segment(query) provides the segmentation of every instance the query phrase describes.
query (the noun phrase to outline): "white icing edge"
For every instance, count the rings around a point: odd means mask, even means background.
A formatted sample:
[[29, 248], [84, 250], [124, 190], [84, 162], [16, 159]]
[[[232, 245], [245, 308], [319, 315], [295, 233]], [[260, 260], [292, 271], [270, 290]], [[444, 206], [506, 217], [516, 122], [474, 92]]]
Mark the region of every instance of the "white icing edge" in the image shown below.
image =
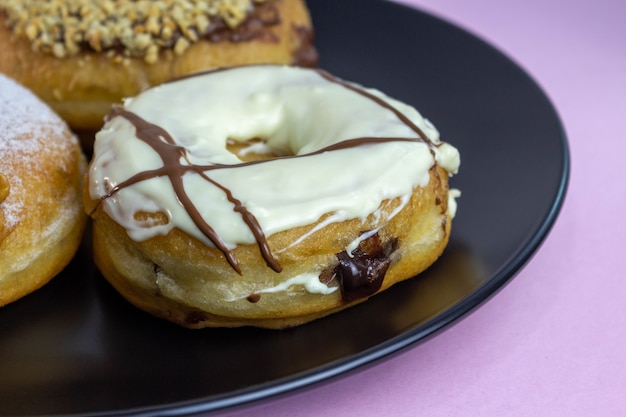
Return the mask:
[[[298, 275], [288, 279], [273, 287], [270, 287], [253, 292], [257, 294], [275, 293], [288, 290], [294, 286], [303, 286], [306, 291], [310, 293], [327, 295], [335, 292], [338, 288], [337, 286], [329, 287], [325, 283], [320, 282], [319, 278], [320, 272], [318, 271], [311, 273], [306, 273]], [[245, 294], [245, 295], [234, 297], [227, 300], [226, 301], [232, 302], [241, 300], [246, 298], [251, 294]]]
[[[382, 226], [361, 234], [359, 237], [348, 244], [345, 250], [349, 257], [354, 257], [354, 251], [357, 249], [361, 242], [373, 236], [379, 231]], [[400, 204], [391, 212], [387, 218], [387, 222], [394, 218], [406, 205], [411, 199], [411, 195], [406, 195], [401, 198]], [[380, 213], [380, 208], [376, 213]]]
[[287, 246], [275, 251], [274, 253], [278, 254], [290, 249], [295, 246], [296, 246], [314, 234], [318, 231], [321, 230], [330, 224], [342, 222], [346, 220], [347, 216], [345, 212], [340, 211], [331, 214], [326, 218], [322, 221], [315, 225], [311, 230], [304, 234]]
[[448, 196], [448, 213], [453, 219], [456, 215], [457, 209], [458, 204], [456, 200], [461, 197], [461, 191], [453, 188], [454, 189], [449, 189]]

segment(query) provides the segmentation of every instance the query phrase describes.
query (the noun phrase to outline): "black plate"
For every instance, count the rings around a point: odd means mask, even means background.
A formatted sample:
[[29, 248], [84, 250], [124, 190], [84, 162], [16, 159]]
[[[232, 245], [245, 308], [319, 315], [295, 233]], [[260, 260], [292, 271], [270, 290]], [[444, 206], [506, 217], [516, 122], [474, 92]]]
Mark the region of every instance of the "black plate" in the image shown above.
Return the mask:
[[95, 271], [87, 243], [70, 266], [46, 287], [0, 310], [0, 415], [23, 415], [98, 413], [110, 415], [136, 415], [156, 411], [173, 415], [190, 415], [240, 405], [288, 392], [341, 375], [411, 346], [467, 314], [501, 288], [530, 258], [546, 236], [559, 211], [565, 195], [569, 169], [568, 147], [560, 121], [548, 99], [528, 75], [501, 53], [466, 32], [421, 12], [383, 1], [361, 0], [357, 3], [332, 0], [310, 0], [323, 67], [344, 78], [372, 86], [413, 105], [437, 125], [444, 139], [459, 147], [462, 157], [461, 173], [451, 182], [463, 192], [449, 247], [441, 259], [423, 276], [398, 285], [355, 308], [295, 329], [280, 331], [249, 329], [186, 330], [154, 318], [126, 304]]

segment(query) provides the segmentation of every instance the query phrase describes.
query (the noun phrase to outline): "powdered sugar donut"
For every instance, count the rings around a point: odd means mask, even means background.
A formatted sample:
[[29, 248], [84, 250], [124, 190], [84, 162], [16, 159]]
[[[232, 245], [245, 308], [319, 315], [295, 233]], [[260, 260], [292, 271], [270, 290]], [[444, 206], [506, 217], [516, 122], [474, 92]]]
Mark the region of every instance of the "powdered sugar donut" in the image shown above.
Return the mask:
[[70, 262], [80, 243], [86, 219], [83, 210], [81, 198], [82, 177], [86, 168], [86, 162], [78, 141], [59, 117], [33, 94], [22, 86], [0, 74], [0, 306], [10, 303], [44, 285]]
[[131, 302], [154, 314], [189, 327], [252, 325], [277, 328], [300, 324], [356, 304], [402, 280], [415, 276], [438, 258], [448, 240], [455, 209], [454, 193], [448, 190], [448, 177], [457, 171], [460, 159], [455, 147], [440, 141], [438, 131], [413, 108], [372, 90], [339, 79], [323, 71], [271, 65], [230, 68], [196, 75], [150, 89], [115, 109], [97, 137], [85, 192], [85, 206], [93, 218], [95, 261], [106, 278]]

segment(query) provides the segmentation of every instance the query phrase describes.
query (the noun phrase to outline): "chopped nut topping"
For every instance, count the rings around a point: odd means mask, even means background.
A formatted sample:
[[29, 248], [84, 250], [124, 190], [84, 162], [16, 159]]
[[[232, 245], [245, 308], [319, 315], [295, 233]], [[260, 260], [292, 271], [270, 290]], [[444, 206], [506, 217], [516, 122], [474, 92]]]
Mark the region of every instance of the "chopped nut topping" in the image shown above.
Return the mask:
[[0, 0], [0, 11], [6, 18], [7, 25], [17, 35], [28, 39], [32, 44], [33, 50], [52, 54], [59, 58], [76, 55], [82, 48], [97, 52], [111, 51], [110, 57], [120, 62], [124, 61], [123, 57], [140, 57], [149, 63], [157, 62], [160, 50], [171, 49], [176, 54], [182, 54], [189, 46], [203, 37], [214, 27], [225, 24], [229, 29], [235, 29], [244, 21], [255, 5], [267, 0], [64, 0], [39, 1], [35, 0]]

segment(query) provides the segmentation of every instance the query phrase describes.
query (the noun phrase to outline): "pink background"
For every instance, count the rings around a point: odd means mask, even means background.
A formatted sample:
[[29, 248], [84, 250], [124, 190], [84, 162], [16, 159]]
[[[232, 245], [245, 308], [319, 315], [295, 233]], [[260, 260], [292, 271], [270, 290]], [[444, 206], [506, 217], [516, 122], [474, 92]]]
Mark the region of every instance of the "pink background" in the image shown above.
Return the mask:
[[508, 286], [474, 313], [428, 341], [372, 367], [313, 388], [239, 410], [219, 413], [221, 417], [280, 416], [417, 416], [626, 416], [626, 274], [618, 260], [626, 259], [626, 224], [620, 215], [626, 207], [625, 169], [626, 158], [626, 0], [401, 0], [407, 4], [421, 8], [461, 26], [498, 47], [532, 75], [550, 97], [560, 115], [570, 141], [572, 169], [568, 195], [558, 221], [539, 252]]

